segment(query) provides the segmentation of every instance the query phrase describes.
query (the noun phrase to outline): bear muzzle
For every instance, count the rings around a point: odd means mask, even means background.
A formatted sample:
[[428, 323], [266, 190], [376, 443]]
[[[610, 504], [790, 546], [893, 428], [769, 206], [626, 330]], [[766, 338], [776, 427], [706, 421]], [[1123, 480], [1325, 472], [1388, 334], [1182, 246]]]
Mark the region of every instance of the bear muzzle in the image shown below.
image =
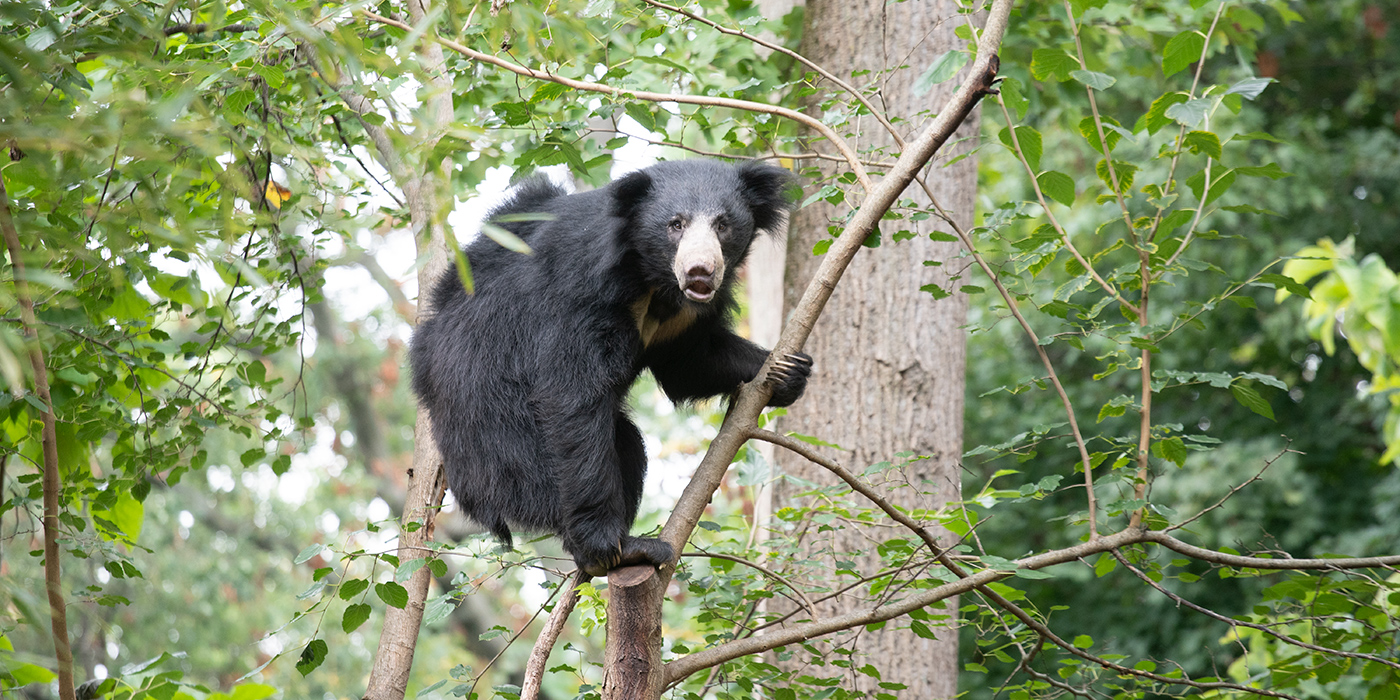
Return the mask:
[[685, 231], [678, 244], [672, 269], [679, 287], [687, 298], [696, 302], [709, 303], [723, 282], [725, 269], [722, 247], [712, 225], [712, 217], [697, 217]]

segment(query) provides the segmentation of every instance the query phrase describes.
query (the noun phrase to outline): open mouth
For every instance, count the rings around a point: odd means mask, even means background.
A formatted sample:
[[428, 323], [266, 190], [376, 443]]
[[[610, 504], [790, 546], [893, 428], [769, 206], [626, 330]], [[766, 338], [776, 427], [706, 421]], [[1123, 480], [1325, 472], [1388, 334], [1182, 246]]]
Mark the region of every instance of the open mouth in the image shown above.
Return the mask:
[[715, 290], [707, 280], [690, 280], [683, 290], [686, 297], [694, 301], [703, 302], [708, 302], [713, 298]]

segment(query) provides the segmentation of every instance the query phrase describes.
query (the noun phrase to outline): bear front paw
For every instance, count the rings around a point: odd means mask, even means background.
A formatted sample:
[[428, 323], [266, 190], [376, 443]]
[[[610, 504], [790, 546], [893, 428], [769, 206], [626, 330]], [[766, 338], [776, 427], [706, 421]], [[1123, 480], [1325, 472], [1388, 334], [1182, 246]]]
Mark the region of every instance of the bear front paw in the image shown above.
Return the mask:
[[625, 536], [615, 548], [576, 554], [575, 559], [577, 566], [588, 575], [595, 577], [605, 576], [610, 570], [622, 567], [647, 564], [659, 567], [669, 562], [673, 557], [674, 550], [670, 544], [655, 538]]
[[801, 352], [787, 354], [775, 362], [766, 379], [774, 388], [767, 405], [777, 407], [789, 406], [800, 398], [804, 392], [808, 378], [812, 370], [813, 360], [809, 355]]

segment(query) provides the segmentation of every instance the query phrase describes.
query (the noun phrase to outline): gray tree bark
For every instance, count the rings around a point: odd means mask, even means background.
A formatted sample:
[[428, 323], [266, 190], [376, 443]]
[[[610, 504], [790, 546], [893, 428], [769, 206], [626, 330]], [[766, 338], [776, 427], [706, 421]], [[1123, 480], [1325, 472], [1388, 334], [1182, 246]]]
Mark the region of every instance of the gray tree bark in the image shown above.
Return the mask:
[[[962, 446], [966, 298], [960, 293], [938, 301], [918, 288], [931, 283], [949, 289], [949, 274], [957, 274], [957, 244], [932, 242], [926, 234], [937, 229], [934, 218], [921, 222], [887, 221], [881, 247], [860, 251], [835, 292], [804, 349], [815, 358], [815, 369], [806, 393], [782, 421], [780, 429], [819, 437], [849, 450], [838, 458], [856, 472], [905, 450], [932, 458], [874, 477], [899, 488], [889, 493], [892, 501], [907, 508], [935, 508], [960, 496], [959, 469]], [[918, 0], [888, 4], [883, 0], [808, 0], [801, 53], [843, 79], [862, 69], [872, 72], [852, 79], [858, 86], [878, 82], [875, 106], [883, 106], [906, 138], [918, 133], [956, 88], [958, 80], [946, 81], [920, 97], [914, 94], [913, 83], [938, 54], [963, 45], [953, 32], [964, 20], [951, 0]], [[883, 674], [882, 681], [906, 684], [901, 698], [953, 698], [957, 688], [957, 636], [955, 627], [940, 627], [938, 640], [923, 639], [894, 623], [880, 630], [862, 633], [853, 643], [860, 655], [855, 668], [870, 660]], [[978, 134], [978, 116], [974, 112], [924, 174], [938, 200], [964, 227], [971, 224], [976, 186], [975, 160], [969, 157], [947, 168], [940, 165], [971, 146], [955, 140]], [[821, 202], [797, 211], [792, 224], [787, 257], [785, 309], [793, 308], [821, 261], [811, 250], [825, 235], [830, 218], [842, 212]], [[870, 544], [888, 535], [848, 525], [833, 532], [808, 535], [803, 545], [813, 560], [832, 562], [831, 552], [849, 552], [862, 570], [875, 571], [880, 566]], [[782, 472], [820, 483], [836, 481], [824, 469], [781, 450], [777, 459]], [[865, 117], [858, 140], [862, 147], [894, 144], [893, 138], [873, 119]], [[805, 489], [783, 482], [776, 488], [775, 505], [801, 506], [793, 495]], [[876, 691], [876, 679], [855, 673], [849, 682], [863, 691]], [[912, 240], [894, 243], [889, 236], [902, 228], [920, 234]], [[819, 611], [825, 616], [849, 611], [838, 599]], [[927, 198], [916, 184], [904, 193], [926, 206]], [[809, 108], [816, 110], [825, 94], [812, 95]], [[945, 610], [956, 619], [956, 601]], [[925, 266], [923, 261], [941, 261], [943, 266]]]

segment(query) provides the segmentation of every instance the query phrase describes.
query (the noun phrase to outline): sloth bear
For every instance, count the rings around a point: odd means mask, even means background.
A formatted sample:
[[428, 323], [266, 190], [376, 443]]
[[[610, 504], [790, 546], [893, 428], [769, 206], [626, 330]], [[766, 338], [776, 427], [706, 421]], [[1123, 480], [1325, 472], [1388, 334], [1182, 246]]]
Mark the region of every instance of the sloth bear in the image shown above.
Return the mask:
[[[646, 466], [642, 436], [625, 411], [626, 394], [640, 372], [648, 368], [673, 403], [731, 394], [757, 375], [769, 352], [732, 332], [734, 279], [755, 235], [778, 229], [791, 209], [793, 177], [785, 170], [756, 163], [734, 166], [711, 160], [664, 162], [627, 175], [598, 190], [570, 195], [541, 176], [522, 183], [510, 200], [489, 214], [531, 246], [531, 256], [511, 252], [482, 236], [466, 247], [476, 291], [467, 294], [455, 269], [445, 272], [430, 293], [431, 315], [414, 331], [410, 354], [414, 390], [428, 412], [454, 497], [465, 513], [511, 547], [511, 528], [557, 533], [584, 573], [597, 577], [618, 566], [665, 563], [673, 557], [669, 543], [628, 535], [639, 507]], [[766, 379], [773, 385], [772, 406], [788, 406], [802, 396], [811, 368], [811, 358], [801, 353], [786, 356]]]

